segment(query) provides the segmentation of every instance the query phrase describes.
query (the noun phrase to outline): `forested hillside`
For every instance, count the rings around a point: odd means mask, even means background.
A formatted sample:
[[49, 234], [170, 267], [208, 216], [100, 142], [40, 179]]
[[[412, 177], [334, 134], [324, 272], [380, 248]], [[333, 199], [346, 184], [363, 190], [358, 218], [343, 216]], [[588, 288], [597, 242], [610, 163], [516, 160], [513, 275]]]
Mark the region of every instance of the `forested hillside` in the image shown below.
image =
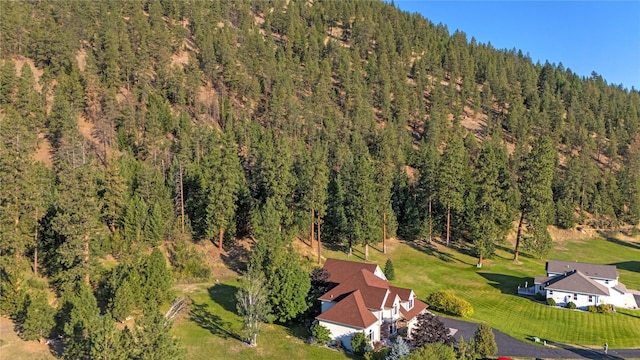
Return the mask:
[[[257, 242], [253, 264], [275, 279], [300, 275], [297, 269], [281, 274], [268, 272], [300, 262], [287, 244], [295, 237], [343, 246], [378, 245], [391, 236], [408, 241], [438, 236], [447, 244], [465, 244], [483, 261], [513, 230], [517, 239], [515, 258], [520, 250], [542, 257], [551, 246], [548, 225], [570, 228], [579, 224], [606, 229], [636, 226], [640, 220], [640, 92], [608, 84], [598, 73], [582, 79], [561, 64], [535, 63], [520, 50], [499, 50], [458, 33], [380, 1], [4, 1], [0, 2], [0, 309], [22, 326], [24, 338], [48, 337], [51, 329], [65, 338], [66, 357], [98, 356], [111, 346], [134, 358], [145, 358], [144, 348], [153, 344], [163, 359], [179, 353], [159, 309], [173, 300], [170, 291], [173, 279], [190, 280], [208, 276], [209, 268], [193, 243], [213, 241], [221, 250], [242, 238], [253, 237]], [[273, 319], [285, 322], [305, 309], [292, 299]], [[120, 332], [115, 323], [136, 316], [136, 325]]]

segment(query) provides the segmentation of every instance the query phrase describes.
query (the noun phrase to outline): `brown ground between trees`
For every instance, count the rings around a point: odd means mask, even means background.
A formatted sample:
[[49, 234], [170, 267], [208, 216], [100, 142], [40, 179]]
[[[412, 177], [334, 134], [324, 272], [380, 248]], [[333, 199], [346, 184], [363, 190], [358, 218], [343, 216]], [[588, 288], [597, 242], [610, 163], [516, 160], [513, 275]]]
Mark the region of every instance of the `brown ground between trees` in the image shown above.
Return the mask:
[[49, 346], [44, 343], [40, 343], [36, 341], [25, 341], [18, 337], [14, 329], [14, 323], [9, 319], [3, 316], [0, 316], [0, 359], [42, 360], [51, 359], [55, 359], [55, 357], [51, 354]]

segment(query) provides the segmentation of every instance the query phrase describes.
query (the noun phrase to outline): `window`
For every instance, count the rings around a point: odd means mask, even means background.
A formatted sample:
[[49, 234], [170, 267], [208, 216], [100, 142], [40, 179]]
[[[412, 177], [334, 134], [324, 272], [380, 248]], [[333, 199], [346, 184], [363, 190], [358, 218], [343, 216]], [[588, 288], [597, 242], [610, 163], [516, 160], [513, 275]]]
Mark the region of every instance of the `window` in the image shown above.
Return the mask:
[[609, 280], [605, 280], [605, 284], [609, 284]]
[[369, 332], [369, 336], [368, 336], [370, 341], [373, 341], [373, 329], [370, 329]]
[[553, 295], [553, 290], [550, 290], [549, 293], [549, 295]]
[[412, 297], [409, 301], [409, 307], [407, 308], [412, 309], [413, 307], [413, 299]]
[[394, 304], [393, 311], [393, 315], [397, 315], [398, 309], [397, 303], [395, 306]]
[[577, 300], [577, 295], [575, 292], [573, 295], [573, 300]]
[[593, 298], [592, 295], [589, 295], [588, 298], [588, 302], [592, 302]]

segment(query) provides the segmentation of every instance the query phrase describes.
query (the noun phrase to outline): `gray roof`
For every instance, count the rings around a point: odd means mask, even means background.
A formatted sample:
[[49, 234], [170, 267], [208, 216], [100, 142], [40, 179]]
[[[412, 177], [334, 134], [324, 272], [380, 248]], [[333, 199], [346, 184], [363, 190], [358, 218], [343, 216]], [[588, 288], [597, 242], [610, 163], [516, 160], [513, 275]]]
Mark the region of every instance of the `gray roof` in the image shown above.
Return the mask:
[[615, 265], [604, 265], [575, 262], [554, 260], [549, 260], [547, 263], [547, 273], [552, 273], [561, 274], [570, 272], [574, 270], [578, 270], [582, 273], [589, 277], [595, 278], [616, 280], [618, 277], [618, 273]]
[[594, 295], [602, 295], [609, 296], [609, 289], [603, 285], [591, 279], [577, 269], [564, 275], [557, 276], [545, 283], [545, 288], [549, 290], [554, 290], [566, 292], [579, 293]]
[[542, 276], [536, 276], [534, 279], [534, 284], [541, 284], [545, 283], [554, 277]]

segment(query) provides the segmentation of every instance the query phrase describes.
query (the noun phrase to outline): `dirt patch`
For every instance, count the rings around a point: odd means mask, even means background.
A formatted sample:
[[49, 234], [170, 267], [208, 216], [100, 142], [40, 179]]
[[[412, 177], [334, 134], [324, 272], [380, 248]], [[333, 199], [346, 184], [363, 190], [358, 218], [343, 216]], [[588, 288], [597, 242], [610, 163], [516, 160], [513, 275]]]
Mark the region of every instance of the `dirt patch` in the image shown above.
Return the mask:
[[171, 56], [171, 64], [174, 65], [179, 66], [182, 70], [189, 62], [189, 53], [186, 51], [181, 51], [177, 53], [176, 53]]
[[17, 57], [13, 59], [16, 67], [16, 72], [17, 76], [21, 76], [21, 70], [24, 64], [28, 64], [34, 76], [35, 84], [34, 88], [37, 92], [42, 93], [42, 87], [40, 83], [40, 79], [44, 72], [36, 67], [32, 59], [25, 58], [21, 56]]
[[23, 341], [14, 331], [14, 323], [9, 319], [5, 317], [0, 317], [0, 359], [20, 359], [25, 360], [56, 359], [51, 353], [49, 346], [44, 343], [40, 343], [37, 341]]
[[78, 69], [79, 67], [80, 72], [84, 72], [84, 71], [86, 67], [86, 58], [87, 54], [85, 48], [80, 48], [82, 49], [78, 50], [75, 57], [78, 64]]
[[51, 168], [53, 164], [52, 153], [52, 148], [51, 144], [47, 138], [46, 140], [45, 134], [39, 133], [38, 135], [37, 146], [36, 150], [33, 155], [33, 160], [44, 163], [48, 168]]

